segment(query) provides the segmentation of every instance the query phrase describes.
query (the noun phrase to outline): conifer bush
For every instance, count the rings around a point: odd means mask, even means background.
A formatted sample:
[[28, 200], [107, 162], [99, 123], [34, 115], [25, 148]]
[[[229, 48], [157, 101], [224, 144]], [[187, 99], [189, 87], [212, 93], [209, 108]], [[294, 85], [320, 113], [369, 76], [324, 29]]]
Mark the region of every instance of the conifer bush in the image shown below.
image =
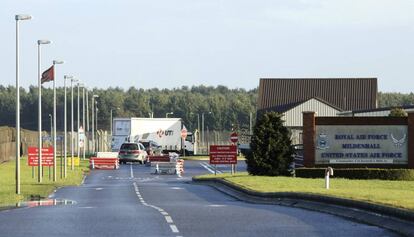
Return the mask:
[[283, 175], [285, 176], [290, 175], [289, 166], [293, 160], [293, 156], [294, 151], [291, 145], [290, 134], [289, 130], [283, 125], [282, 115], [274, 112], [270, 112], [262, 115], [258, 120], [254, 128], [250, 146], [251, 146], [251, 151], [246, 155], [247, 170], [250, 175], [275, 176]]

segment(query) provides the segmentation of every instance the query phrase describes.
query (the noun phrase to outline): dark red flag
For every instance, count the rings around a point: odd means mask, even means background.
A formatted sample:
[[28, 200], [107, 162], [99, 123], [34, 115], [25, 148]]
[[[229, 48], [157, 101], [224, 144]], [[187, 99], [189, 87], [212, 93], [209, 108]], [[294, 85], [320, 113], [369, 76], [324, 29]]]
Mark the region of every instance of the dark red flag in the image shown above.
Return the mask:
[[51, 67], [42, 73], [41, 84], [42, 82], [42, 84], [46, 82], [53, 81], [54, 79], [54, 66], [51, 66]]

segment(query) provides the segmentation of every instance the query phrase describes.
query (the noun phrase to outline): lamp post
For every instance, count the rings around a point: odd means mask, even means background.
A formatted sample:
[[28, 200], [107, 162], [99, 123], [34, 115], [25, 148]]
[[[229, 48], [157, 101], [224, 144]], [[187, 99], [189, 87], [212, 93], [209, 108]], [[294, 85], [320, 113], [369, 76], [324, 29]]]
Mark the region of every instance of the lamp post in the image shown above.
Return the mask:
[[42, 130], [42, 119], [41, 94], [41, 73], [42, 75], [41, 68], [41, 47], [39, 47], [43, 44], [49, 44], [52, 42], [48, 40], [39, 40], [37, 41], [38, 47], [38, 98], [38, 146], [38, 182], [41, 183], [42, 181]]
[[[53, 84], [53, 105], [54, 103], [53, 112], [53, 158], [54, 162], [53, 169], [53, 181], [56, 182], [56, 174], [57, 176], [56, 167], [56, 152], [57, 148], [56, 139], [56, 77], [55, 70], [53, 70], [54, 74], [53, 79], [54, 77]], [[53, 60], [53, 64], [54, 66], [57, 64], [63, 64], [64, 62], [65, 61]]]
[[166, 114], [166, 118], [168, 118], [168, 115], [173, 115], [173, 112], [167, 112]]
[[19, 67], [19, 21], [22, 20], [30, 20], [32, 17], [29, 15], [18, 14], [20, 15], [15, 15], [16, 25], [16, 168], [15, 172], [16, 178], [15, 176], [16, 182], [16, 194], [20, 194], [20, 150], [21, 146], [20, 135], [20, 94]]
[[89, 120], [89, 93], [87, 89], [86, 90], [86, 127], [88, 128], [85, 130], [89, 132], [90, 131]]
[[94, 123], [94, 118], [95, 102], [95, 98], [98, 98], [99, 96], [94, 94], [92, 97], [92, 110], [91, 108], [92, 112], [91, 118], [92, 126], [92, 151], [95, 152], [95, 136], [94, 132], [95, 134]]
[[[203, 118], [205, 118], [204, 114], [205, 114], [203, 111], [202, 116], [202, 137], [201, 135], [203, 146], [205, 142], [205, 134], [204, 123], [205, 119]], [[213, 112], [208, 112], [208, 114], [210, 114]]]
[[71, 81], [73, 78], [74, 77], [65, 75], [64, 78], [64, 178], [68, 177], [67, 176], [67, 95], [66, 80], [70, 79]]
[[74, 115], [73, 106], [73, 82], [77, 82], [79, 80], [77, 80], [72, 77], [71, 80], [71, 170], [74, 170], [74, 135], [73, 137], [74, 129], [74, 118], [73, 113]]
[[83, 160], [85, 160], [85, 154], [86, 138], [85, 140], [86, 136], [85, 119], [85, 87], [83, 84], [82, 97], [82, 125], [84, 133], [83, 134]]
[[98, 126], [98, 112], [97, 101], [95, 101], [96, 109], [95, 113], [96, 117], [95, 115], [96, 121], [96, 129], [97, 137], [96, 152], [100, 151], [99, 150], [99, 140], [98, 133], [99, 135]]
[[80, 89], [81, 83], [80, 85], [80, 80], [78, 80], [77, 87], [77, 137], [76, 141], [77, 147], [77, 156], [79, 160], [80, 158], [80, 146], [79, 142], [80, 138], [79, 134], [80, 130]]
[[[111, 133], [110, 134], [112, 139], [113, 132], [112, 129], [113, 131], [113, 109], [111, 109], [110, 112], [110, 129]], [[118, 110], [121, 108], [117, 107], [116, 110]]]

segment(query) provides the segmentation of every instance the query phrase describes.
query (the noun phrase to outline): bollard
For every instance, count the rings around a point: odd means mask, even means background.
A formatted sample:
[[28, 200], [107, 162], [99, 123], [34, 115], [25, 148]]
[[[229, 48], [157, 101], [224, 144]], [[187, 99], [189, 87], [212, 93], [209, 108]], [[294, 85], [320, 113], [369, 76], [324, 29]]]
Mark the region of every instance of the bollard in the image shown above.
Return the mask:
[[325, 170], [325, 188], [328, 189], [330, 188], [330, 182], [329, 184], [330, 179], [329, 181], [330, 177], [328, 176], [333, 176], [333, 169], [331, 167], [327, 167]]
[[92, 169], [95, 169], [94, 160], [95, 159], [90, 160], [92, 161]]
[[176, 172], [177, 176], [181, 178], [183, 176], [181, 176], [183, 172], [183, 164], [184, 160], [179, 159], [178, 161], [177, 159], [176, 166]]

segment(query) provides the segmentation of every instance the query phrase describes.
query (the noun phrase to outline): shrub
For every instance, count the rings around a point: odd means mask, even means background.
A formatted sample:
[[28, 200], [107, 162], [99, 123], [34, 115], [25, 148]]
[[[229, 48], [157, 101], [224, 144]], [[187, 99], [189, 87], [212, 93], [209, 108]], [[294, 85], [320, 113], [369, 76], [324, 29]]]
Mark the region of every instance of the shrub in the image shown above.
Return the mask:
[[390, 112], [389, 117], [406, 117], [408, 116], [406, 111], [402, 108], [395, 107], [397, 108], [392, 108]]
[[[344, 178], [351, 179], [371, 179], [394, 180], [414, 180], [414, 170], [410, 169], [390, 169], [368, 168], [338, 168], [334, 170], [334, 177]], [[300, 168], [295, 170], [296, 177], [309, 178], [323, 178], [325, 175], [325, 168]]]
[[246, 155], [247, 171], [253, 175], [264, 175], [268, 176], [287, 175], [291, 174], [288, 172], [289, 165], [292, 161], [293, 149], [291, 145], [290, 134], [287, 128], [283, 124], [282, 115], [274, 112], [270, 112], [263, 115], [257, 122], [254, 128], [250, 146], [251, 146], [251, 151]]

